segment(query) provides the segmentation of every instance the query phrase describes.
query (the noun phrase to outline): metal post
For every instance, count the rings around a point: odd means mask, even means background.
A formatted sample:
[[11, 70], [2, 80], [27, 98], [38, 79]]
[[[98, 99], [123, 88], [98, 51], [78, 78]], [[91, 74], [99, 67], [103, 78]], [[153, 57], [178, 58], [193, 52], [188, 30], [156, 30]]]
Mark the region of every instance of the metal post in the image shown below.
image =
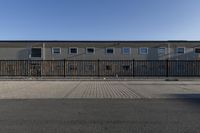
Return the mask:
[[100, 77], [100, 67], [99, 69], [100, 65], [100, 60], [98, 58], [97, 62], [98, 60], [98, 77]]
[[167, 59], [166, 62], [166, 77], [170, 76], [169, 75], [169, 59]]
[[133, 58], [132, 63], [132, 74], [133, 78], [135, 74], [134, 70], [135, 68], [135, 60]]
[[46, 52], [45, 54], [45, 43], [43, 43], [43, 51], [42, 56], [43, 54], [43, 60], [47, 59], [45, 57]]
[[64, 77], [66, 77], [66, 59], [64, 59], [64, 72], [63, 70], [64, 74]]
[[172, 58], [171, 57], [171, 54], [170, 43], [168, 43], [168, 59]]
[[27, 69], [28, 73], [28, 77], [32, 76], [31, 75], [30, 63], [30, 59], [26, 62], [28, 62]]

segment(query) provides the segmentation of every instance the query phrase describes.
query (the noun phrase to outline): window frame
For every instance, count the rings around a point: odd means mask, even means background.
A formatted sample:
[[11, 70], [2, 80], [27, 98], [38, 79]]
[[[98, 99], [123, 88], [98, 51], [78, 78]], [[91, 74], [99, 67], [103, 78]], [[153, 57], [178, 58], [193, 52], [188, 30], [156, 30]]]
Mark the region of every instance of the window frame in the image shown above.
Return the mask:
[[[43, 55], [42, 51], [42, 47], [32, 47], [31, 50], [31, 58], [42, 58], [42, 53]], [[41, 51], [41, 56], [39, 57], [33, 57], [32, 54], [32, 49], [36, 48], [34, 49], [40, 49]]]
[[[59, 47], [53, 47], [52, 50], [52, 54], [61, 54], [61, 48]], [[59, 49], [59, 53], [55, 53], [54, 50], [54, 49], [58, 48]]]
[[[69, 54], [75, 54], [73, 55], [78, 54], [78, 48], [76, 47], [70, 47], [69, 50]], [[77, 51], [77, 53], [71, 53], [71, 49], [76, 49]]]
[[[159, 47], [158, 50], [158, 54], [165, 54], [163, 55], [167, 54], [167, 50], [166, 49], [168, 48], [164, 47]], [[161, 50], [159, 49], [164, 49], [164, 53], [159, 51]]]
[[[177, 47], [176, 50], [176, 54], [185, 54], [185, 47]], [[183, 48], [184, 52], [183, 50], [183, 53], [179, 53], [178, 50], [178, 49], [182, 48]]]
[[196, 51], [196, 49], [200, 49], [200, 47], [196, 47], [195, 49], [194, 47], [194, 53], [197, 54], [200, 54], [200, 52], [198, 53]]
[[[115, 51], [114, 47], [109, 47], [107, 48], [106, 49], [106, 54], [111, 55], [115, 53]], [[108, 53], [107, 51], [108, 49], [112, 49], [113, 51], [113, 53]]]
[[[87, 47], [86, 50], [86, 54], [95, 54], [95, 49], [94, 47]], [[93, 53], [89, 53], [88, 50], [89, 49], [93, 49], [94, 51]]]
[[[122, 53], [125, 55], [130, 55], [131, 53], [131, 48], [129, 47], [123, 47], [122, 49]], [[125, 53], [124, 50], [124, 49], [128, 48], [129, 49], [129, 53]]]
[[[149, 48], [145, 47], [141, 47], [140, 49], [139, 47], [139, 54], [142, 55], [147, 55], [149, 52]], [[147, 49], [147, 51], [148, 52], [144, 53], [141, 52], [143, 48]]]

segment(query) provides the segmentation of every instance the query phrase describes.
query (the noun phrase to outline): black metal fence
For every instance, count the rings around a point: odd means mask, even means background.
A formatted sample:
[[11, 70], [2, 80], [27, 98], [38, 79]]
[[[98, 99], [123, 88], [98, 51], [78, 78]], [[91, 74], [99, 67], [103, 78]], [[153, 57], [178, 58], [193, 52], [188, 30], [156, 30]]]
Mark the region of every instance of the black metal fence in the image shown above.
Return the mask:
[[150, 76], [155, 77], [196, 77], [200, 76], [200, 61], [196, 60], [140, 60], [0, 60], [0, 76], [29, 76], [33, 77], [33, 76], [37, 77], [58, 76], [64, 77], [71, 76], [97, 76], [101, 77], [106, 76], [113, 76], [117, 77], [124, 76], [135, 77], [142, 76], [146, 77]]

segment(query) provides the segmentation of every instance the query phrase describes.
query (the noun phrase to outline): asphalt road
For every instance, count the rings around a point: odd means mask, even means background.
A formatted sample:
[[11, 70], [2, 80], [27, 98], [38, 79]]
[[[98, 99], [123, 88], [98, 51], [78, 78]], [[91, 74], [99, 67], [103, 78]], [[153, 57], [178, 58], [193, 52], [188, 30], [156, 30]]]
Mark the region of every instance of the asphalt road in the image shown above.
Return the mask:
[[0, 133], [200, 133], [200, 99], [193, 99], [185, 97], [186, 98], [172, 99], [45, 99], [19, 100], [0, 100]]

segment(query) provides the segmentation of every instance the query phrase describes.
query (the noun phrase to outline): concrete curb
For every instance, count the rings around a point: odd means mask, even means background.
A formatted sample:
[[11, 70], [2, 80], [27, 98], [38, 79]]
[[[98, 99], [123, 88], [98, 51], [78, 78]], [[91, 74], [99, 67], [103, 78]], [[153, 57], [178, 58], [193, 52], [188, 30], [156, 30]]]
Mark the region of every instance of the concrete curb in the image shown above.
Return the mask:
[[34, 78], [35, 77], [27, 78], [22, 77], [16, 78], [2, 77], [1, 79], [0, 77], [0, 81], [164, 81], [168, 82], [179, 81], [200, 81], [200, 78], [194, 77], [196, 78], [192, 77], [179, 77], [167, 78], [163, 77], [159, 78], [159, 77], [152, 78], [152, 77], [130, 78], [111, 78], [107, 77], [97, 78], [79, 77], [75, 78], [59, 78], [55, 77], [57, 78], [42, 77], [38, 77]]

